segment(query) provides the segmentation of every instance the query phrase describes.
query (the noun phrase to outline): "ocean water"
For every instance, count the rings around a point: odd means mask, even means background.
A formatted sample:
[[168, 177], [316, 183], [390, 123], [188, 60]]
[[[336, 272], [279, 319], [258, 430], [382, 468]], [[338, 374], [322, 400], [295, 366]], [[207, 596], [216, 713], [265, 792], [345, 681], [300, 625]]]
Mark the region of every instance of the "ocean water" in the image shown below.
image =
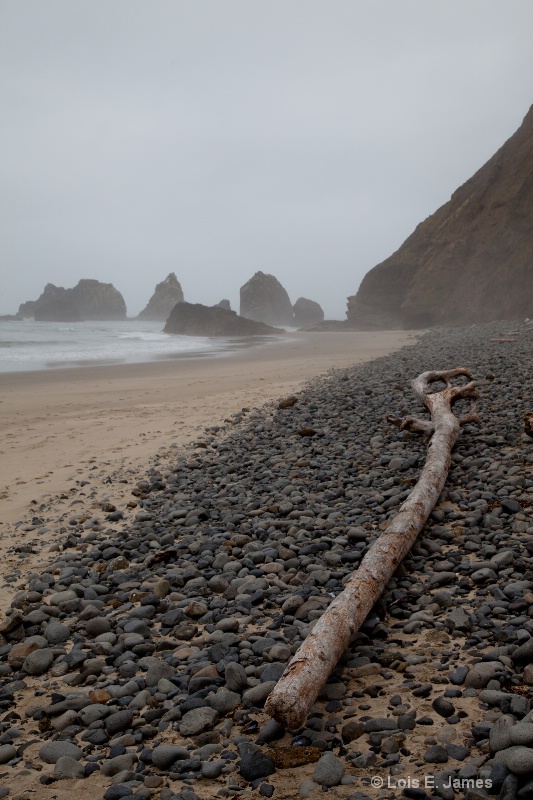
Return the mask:
[[137, 363], [193, 356], [221, 355], [232, 348], [230, 340], [164, 334], [162, 330], [164, 323], [132, 320], [102, 322], [94, 321], [71, 323], [35, 322], [31, 320], [0, 322], [0, 372], [26, 371], [111, 364]]

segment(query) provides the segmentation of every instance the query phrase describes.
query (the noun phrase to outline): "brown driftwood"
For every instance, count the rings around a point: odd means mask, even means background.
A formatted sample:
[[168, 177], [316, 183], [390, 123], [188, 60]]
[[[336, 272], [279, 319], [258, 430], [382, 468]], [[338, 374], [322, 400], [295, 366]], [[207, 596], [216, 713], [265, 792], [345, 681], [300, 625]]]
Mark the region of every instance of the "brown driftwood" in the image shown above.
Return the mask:
[[[403, 429], [422, 433], [429, 442], [427, 459], [417, 484], [392, 521], [364, 557], [359, 567], [348, 580], [343, 591], [336, 597], [316, 624], [288, 665], [283, 675], [268, 698], [265, 707], [266, 712], [287, 728], [296, 729], [304, 723], [309, 711], [339, 659], [363, 623], [372, 607], [380, 597], [392, 575], [413, 545], [444, 487], [451, 460], [451, 451], [459, 435], [461, 425], [479, 420], [477, 413], [477, 394], [473, 380], [463, 386], [453, 386], [449, 380], [461, 376], [472, 377], [466, 369], [459, 368], [448, 371], [423, 373], [412, 382], [416, 396], [430, 412], [431, 422], [410, 417], [402, 419], [388, 417], [389, 421]], [[459, 419], [451, 410], [452, 403], [461, 398], [470, 398], [473, 402], [469, 413]], [[430, 392], [430, 383], [443, 381], [447, 386], [440, 391]]]

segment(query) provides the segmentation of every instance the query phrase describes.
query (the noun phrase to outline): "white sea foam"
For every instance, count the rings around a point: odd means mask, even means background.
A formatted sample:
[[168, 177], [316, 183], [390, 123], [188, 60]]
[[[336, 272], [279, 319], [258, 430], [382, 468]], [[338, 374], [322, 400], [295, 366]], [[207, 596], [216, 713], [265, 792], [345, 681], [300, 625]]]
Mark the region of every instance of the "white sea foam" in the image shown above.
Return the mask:
[[228, 345], [226, 340], [164, 334], [162, 330], [162, 323], [131, 320], [119, 322], [84, 322], [66, 325], [62, 323], [25, 321], [16, 322], [0, 322], [0, 372], [5, 372], [98, 364], [138, 363], [154, 360], [179, 358], [185, 356], [220, 353], [224, 352]]

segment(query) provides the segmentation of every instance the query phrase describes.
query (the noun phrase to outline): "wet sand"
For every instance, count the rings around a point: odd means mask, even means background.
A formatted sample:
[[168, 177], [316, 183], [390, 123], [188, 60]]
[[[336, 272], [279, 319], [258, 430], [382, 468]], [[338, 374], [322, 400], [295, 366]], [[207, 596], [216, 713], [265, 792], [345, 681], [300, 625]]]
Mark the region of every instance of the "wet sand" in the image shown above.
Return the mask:
[[139, 470], [139, 477], [151, 457], [161, 451], [191, 442], [208, 426], [224, 424], [224, 420], [245, 408], [252, 408], [298, 390], [309, 380], [331, 368], [343, 368], [379, 357], [415, 341], [415, 333], [386, 331], [375, 333], [359, 332], [293, 333], [254, 347], [235, 350], [224, 356], [179, 359], [138, 364], [48, 370], [35, 372], [1, 374], [0, 379], [0, 425], [4, 433], [0, 454], [0, 531], [23, 516], [46, 497], [67, 491], [89, 470], [116, 472], [122, 468]]

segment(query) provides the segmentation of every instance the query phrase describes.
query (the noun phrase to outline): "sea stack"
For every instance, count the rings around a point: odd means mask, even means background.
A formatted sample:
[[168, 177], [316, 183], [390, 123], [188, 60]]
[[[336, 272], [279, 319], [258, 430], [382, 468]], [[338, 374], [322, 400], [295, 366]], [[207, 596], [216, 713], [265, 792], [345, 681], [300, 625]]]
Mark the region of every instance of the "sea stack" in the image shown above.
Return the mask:
[[293, 309], [287, 292], [275, 276], [258, 271], [253, 276], [240, 290], [240, 315], [247, 318], [265, 323], [272, 326], [283, 326], [287, 327], [293, 325]]
[[324, 313], [319, 303], [300, 296], [293, 307], [293, 315], [294, 313], [293, 323], [294, 327], [301, 328], [313, 326], [323, 322], [324, 318]]
[[64, 322], [90, 320], [121, 320], [126, 318], [126, 305], [122, 295], [112, 284], [102, 283], [93, 279], [81, 279], [74, 288], [68, 289], [49, 283], [36, 301], [28, 301], [19, 307], [18, 316], [22, 318], [32, 317], [37, 321], [45, 321]]
[[166, 321], [175, 305], [184, 301], [184, 296], [181, 285], [173, 271], [163, 281], [156, 285], [154, 292], [148, 303], [138, 316], [139, 319], [144, 320]]
[[175, 305], [168, 319], [164, 329], [165, 333], [207, 337], [220, 336], [230, 337], [264, 335], [282, 333], [283, 330], [237, 315], [235, 311], [229, 310], [220, 306], [208, 306], [183, 302]]
[[417, 227], [413, 233], [395, 253], [367, 273], [356, 295], [349, 297], [347, 317], [350, 327], [364, 330], [413, 328], [476, 323], [533, 316], [533, 106], [520, 127], [492, 158], [452, 195], [451, 199]]

